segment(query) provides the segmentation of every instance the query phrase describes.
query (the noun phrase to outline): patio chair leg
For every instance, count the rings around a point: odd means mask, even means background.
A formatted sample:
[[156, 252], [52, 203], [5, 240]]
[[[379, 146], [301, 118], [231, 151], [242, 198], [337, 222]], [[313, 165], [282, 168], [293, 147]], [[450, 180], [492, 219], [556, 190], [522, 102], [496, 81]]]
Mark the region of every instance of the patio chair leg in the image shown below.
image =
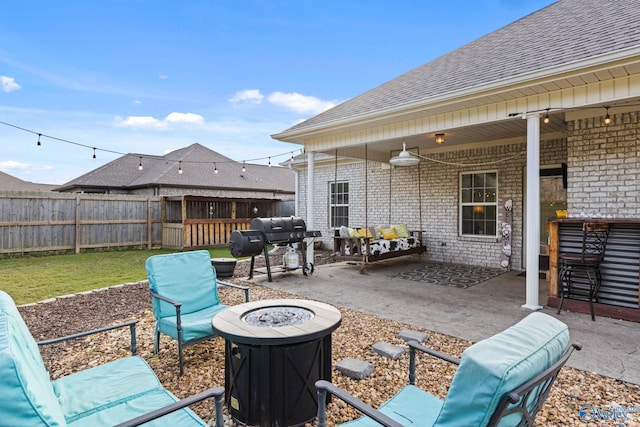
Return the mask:
[[154, 342], [154, 354], [158, 356], [159, 350], [160, 332], [158, 331], [157, 330]]

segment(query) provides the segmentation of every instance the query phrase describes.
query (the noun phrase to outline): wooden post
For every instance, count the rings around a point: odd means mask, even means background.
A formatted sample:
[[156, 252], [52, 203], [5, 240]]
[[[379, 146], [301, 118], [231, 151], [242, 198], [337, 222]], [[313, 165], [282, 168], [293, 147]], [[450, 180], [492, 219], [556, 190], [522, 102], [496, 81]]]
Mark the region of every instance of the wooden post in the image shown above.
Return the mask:
[[81, 197], [78, 193], [76, 197], [75, 210], [75, 252], [76, 254], [80, 253], [81, 240], [80, 216], [80, 205]]
[[558, 262], [559, 240], [559, 225], [557, 221], [549, 221], [547, 224], [547, 230], [549, 234], [549, 296], [555, 297], [559, 297], [558, 288]]

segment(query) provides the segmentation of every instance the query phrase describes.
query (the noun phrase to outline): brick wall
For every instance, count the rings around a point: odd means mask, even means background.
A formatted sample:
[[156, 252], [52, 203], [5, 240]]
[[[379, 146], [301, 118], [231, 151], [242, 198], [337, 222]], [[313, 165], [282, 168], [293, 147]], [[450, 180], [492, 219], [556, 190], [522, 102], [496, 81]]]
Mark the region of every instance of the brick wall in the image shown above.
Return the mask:
[[[407, 223], [410, 229], [424, 229], [429, 259], [493, 267], [499, 267], [502, 244], [500, 238], [463, 237], [458, 235], [459, 209], [459, 172], [498, 171], [498, 196], [500, 203], [510, 198], [514, 206], [511, 267], [517, 270], [522, 269], [523, 221], [523, 196], [524, 172], [526, 165], [526, 144], [505, 145], [454, 151], [429, 155], [434, 161], [423, 160], [418, 167], [390, 168], [385, 164], [369, 162], [365, 174], [365, 162], [360, 162], [343, 165], [331, 165], [327, 166], [316, 164], [314, 194], [314, 216], [315, 228], [322, 230], [325, 246], [332, 248], [333, 230], [329, 230], [329, 204], [328, 199], [329, 183], [335, 180], [349, 182], [350, 212], [350, 226], [381, 225], [397, 223]], [[541, 142], [541, 165], [558, 165], [566, 161], [566, 141], [562, 139]], [[300, 171], [298, 186], [300, 196], [299, 215], [306, 217], [306, 202], [307, 176], [306, 171]], [[499, 211], [501, 224], [504, 212], [500, 204]]]
[[612, 124], [605, 126], [602, 122], [602, 117], [579, 119], [568, 122], [567, 150], [568, 154], [568, 208], [570, 213], [600, 214], [611, 215], [617, 218], [636, 218], [640, 216], [640, 191], [639, 187], [640, 173], [640, 163], [637, 158], [640, 147], [639, 133], [640, 111], [612, 115]]

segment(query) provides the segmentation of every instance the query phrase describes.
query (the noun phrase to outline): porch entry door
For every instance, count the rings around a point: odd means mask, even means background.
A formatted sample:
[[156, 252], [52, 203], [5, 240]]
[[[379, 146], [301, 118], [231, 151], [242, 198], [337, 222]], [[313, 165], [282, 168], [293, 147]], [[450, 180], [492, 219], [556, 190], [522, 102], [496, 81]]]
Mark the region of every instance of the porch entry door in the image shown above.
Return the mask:
[[[549, 242], [549, 235], [546, 225], [548, 219], [556, 217], [556, 210], [563, 210], [567, 209], [567, 201], [566, 174], [561, 166], [545, 168], [540, 170], [540, 198], [539, 202], [540, 208], [540, 240], [539, 245], [540, 251], [539, 255], [547, 255], [547, 249]], [[526, 225], [527, 221], [526, 214], [526, 205], [528, 201], [526, 198], [526, 170], [524, 176], [524, 200], [525, 206], [524, 210], [523, 233], [523, 251], [522, 265], [526, 266]]]

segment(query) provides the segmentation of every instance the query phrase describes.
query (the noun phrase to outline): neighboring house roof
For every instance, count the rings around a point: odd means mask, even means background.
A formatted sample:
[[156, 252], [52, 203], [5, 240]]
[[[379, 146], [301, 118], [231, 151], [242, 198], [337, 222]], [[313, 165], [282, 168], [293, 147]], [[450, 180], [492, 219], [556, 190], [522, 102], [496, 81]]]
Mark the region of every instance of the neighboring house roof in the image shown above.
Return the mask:
[[[294, 193], [294, 172], [287, 168], [253, 164], [246, 164], [246, 172], [241, 171], [244, 165], [196, 143], [187, 147], [170, 152], [163, 156], [153, 156], [131, 153], [123, 156], [58, 187], [55, 191], [73, 191], [80, 188], [115, 188], [127, 190], [149, 187], [209, 188], [235, 190], [252, 190]], [[142, 172], [138, 167], [141, 162], [143, 166]], [[182, 168], [183, 173], [178, 173], [178, 168]], [[219, 173], [213, 172], [216, 167]]]
[[286, 140], [298, 133], [357, 120], [380, 112], [405, 109], [413, 106], [439, 102], [455, 97], [462, 92], [478, 92], [492, 84], [499, 84], [508, 80], [562, 67], [571, 70], [571, 64], [640, 46], [640, 8], [637, 0], [559, 0], [559, 1], [394, 79], [273, 136], [274, 138]]
[[50, 191], [57, 187], [56, 185], [36, 183], [25, 181], [11, 175], [7, 174], [3, 172], [0, 172], [0, 190], [5, 191], [20, 191], [37, 192]]

